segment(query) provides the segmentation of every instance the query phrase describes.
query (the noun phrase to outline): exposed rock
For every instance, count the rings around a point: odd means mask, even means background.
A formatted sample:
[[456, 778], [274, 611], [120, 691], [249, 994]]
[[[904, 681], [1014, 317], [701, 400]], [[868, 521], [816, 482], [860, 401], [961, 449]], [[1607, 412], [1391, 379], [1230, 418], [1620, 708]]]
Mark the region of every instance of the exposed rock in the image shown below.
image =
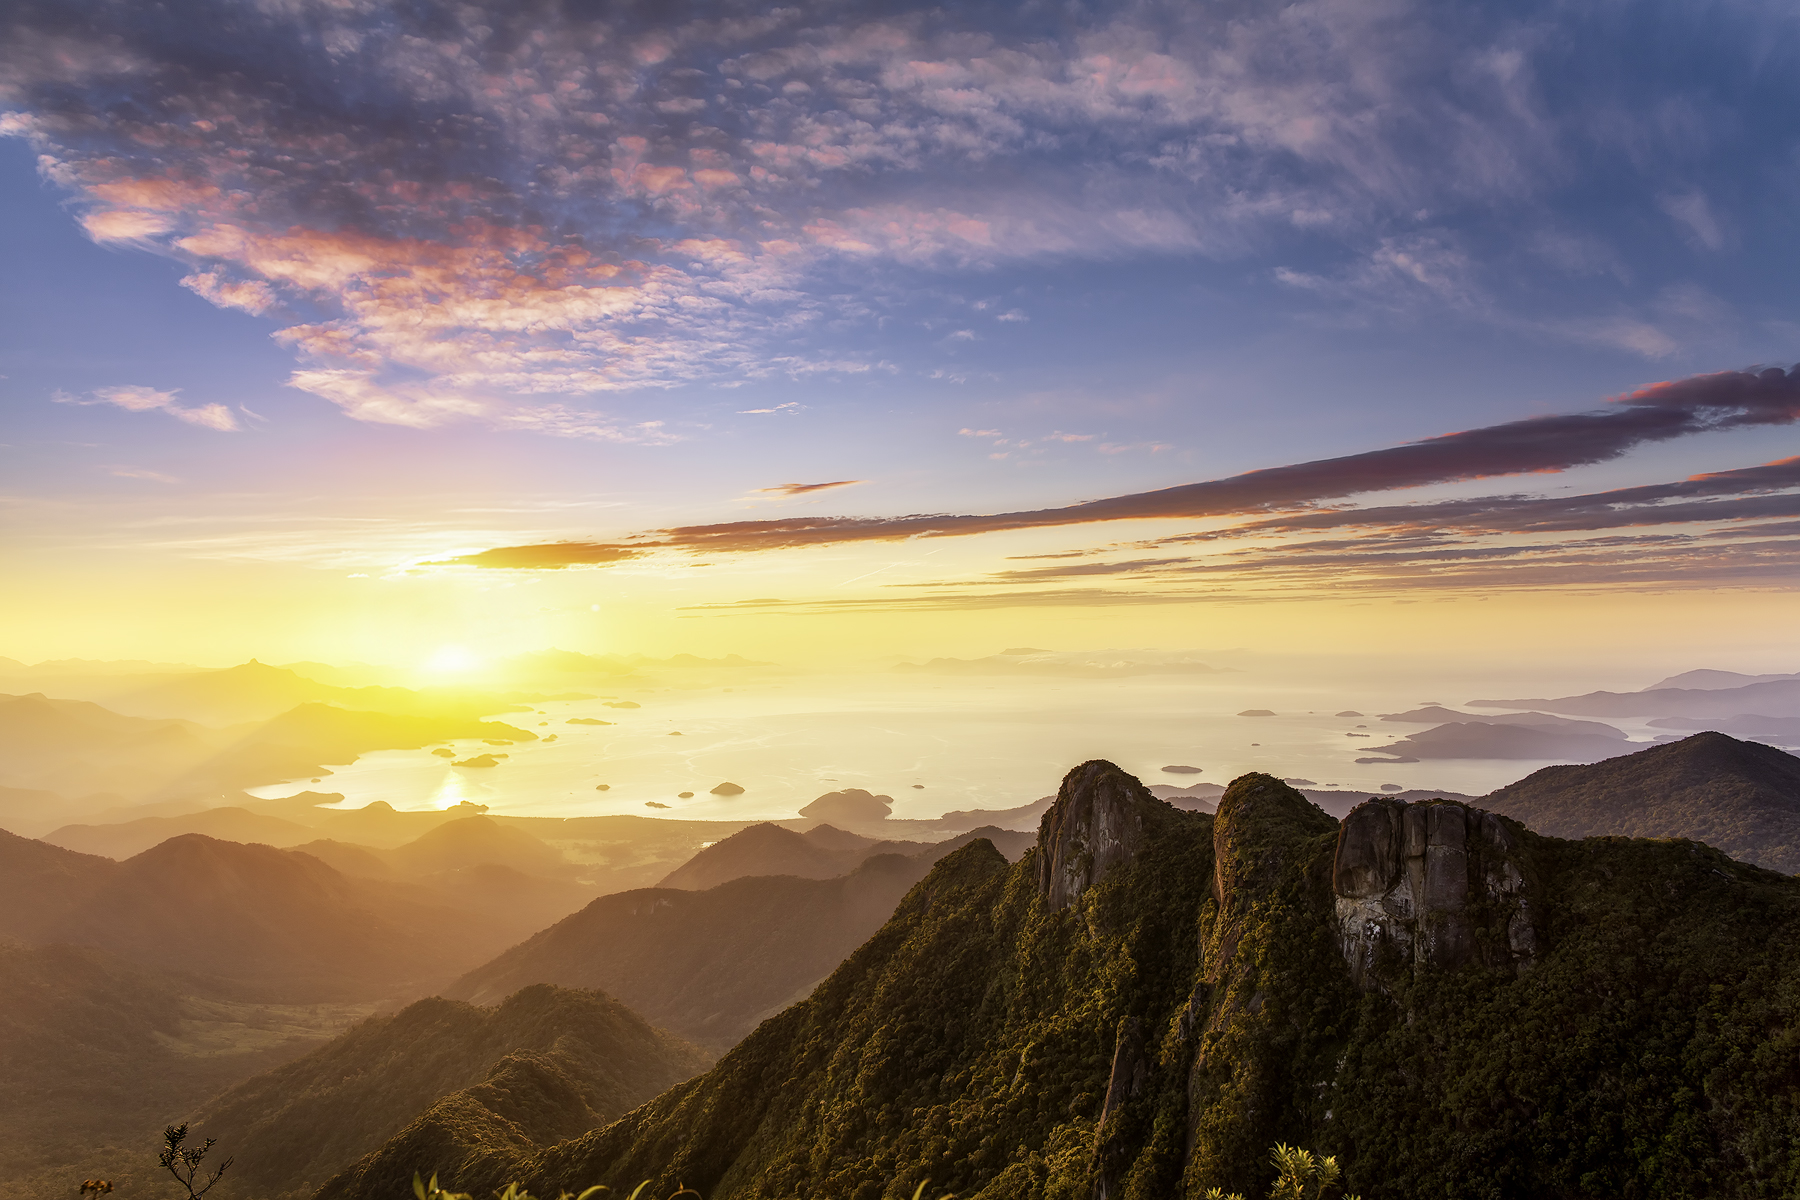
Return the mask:
[[1149, 1085], [1152, 1065], [1146, 1053], [1143, 1023], [1138, 1017], [1127, 1017], [1120, 1025], [1107, 1089], [1096, 1131], [1097, 1167], [1092, 1195], [1094, 1200], [1107, 1200], [1120, 1192], [1122, 1168], [1127, 1166], [1129, 1147], [1116, 1131], [1108, 1129], [1109, 1119], [1122, 1105], [1142, 1094]]
[[1277, 714], [1273, 710], [1261, 709], [1248, 709], [1242, 711], [1236, 715], [1250, 717], [1259, 717], [1274, 716]]
[[462, 760], [453, 762], [452, 766], [467, 768], [489, 768], [497, 766], [499, 757], [504, 757], [485, 753]]
[[746, 789], [736, 783], [727, 781], [719, 784], [710, 790], [709, 794], [723, 796], [733, 796], [742, 794]]
[[[1477, 961], [1522, 973], [1535, 959], [1537, 946], [1524, 858], [1513, 821], [1451, 801], [1404, 802], [1380, 797], [1357, 806], [1341, 825], [1333, 869], [1333, 888], [1343, 953], [1358, 986], [1368, 991], [1381, 986], [1379, 976], [1386, 970], [1449, 969]], [[1492, 926], [1495, 937], [1477, 939], [1477, 926]]]
[[1138, 780], [1108, 761], [1094, 759], [1071, 770], [1063, 779], [1056, 801], [1042, 819], [1038, 835], [1040, 892], [1053, 910], [1063, 908], [1101, 880], [1110, 868], [1129, 862], [1145, 842], [1146, 811], [1163, 805]]

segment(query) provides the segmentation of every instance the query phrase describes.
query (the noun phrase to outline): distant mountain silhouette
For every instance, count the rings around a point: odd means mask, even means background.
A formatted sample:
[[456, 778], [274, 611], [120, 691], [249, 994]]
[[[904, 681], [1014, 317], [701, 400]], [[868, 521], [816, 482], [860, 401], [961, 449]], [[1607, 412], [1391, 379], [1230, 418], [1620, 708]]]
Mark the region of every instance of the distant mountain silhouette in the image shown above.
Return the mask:
[[175, 837], [121, 863], [0, 833], [0, 936], [37, 944], [64, 943], [97, 947], [125, 960], [208, 981], [245, 998], [298, 1002], [369, 998], [424, 991], [504, 947], [515, 931], [490, 916], [448, 908], [416, 885], [349, 878], [309, 855], [189, 834]]
[[1549, 766], [1488, 795], [1479, 803], [1545, 833], [1570, 838], [1597, 836], [1688, 838], [1707, 843], [1736, 858], [1787, 873], [1800, 873], [1800, 759], [1767, 745], [1738, 740], [1721, 733], [1708, 732], [1588, 766]]
[[401, 714], [354, 710], [314, 701], [303, 702], [266, 720], [221, 730], [185, 720], [130, 717], [86, 701], [53, 699], [35, 694], [0, 697], [0, 779], [70, 796], [106, 791], [136, 799], [176, 796], [202, 796], [317, 774], [376, 749], [413, 749], [452, 739], [487, 738], [533, 742], [535, 733], [461, 713]]
[[293, 821], [235, 806], [227, 806], [184, 815], [169, 817], [146, 817], [116, 824], [79, 824], [64, 826], [45, 835], [44, 841], [76, 851], [122, 860], [141, 853], [171, 838], [191, 833], [222, 840], [290, 847], [316, 838], [316, 830]]
[[1433, 705], [1393, 714], [1384, 714], [1379, 719], [1385, 722], [1433, 724], [1478, 722], [1490, 724], [1523, 726], [1569, 734], [1583, 734], [1625, 740], [1628, 735], [1612, 726], [1598, 722], [1584, 721], [1537, 712], [1494, 714], [1473, 714], [1460, 712], [1440, 705]]
[[1800, 679], [1800, 673], [1745, 674], [1736, 672], [1701, 669], [1686, 672], [1672, 676], [1651, 685], [1646, 691], [1669, 689], [1714, 689], [1735, 688], [1757, 683]]
[[[430, 814], [392, 814], [435, 817], [417, 838], [392, 849], [319, 838], [317, 829], [271, 815], [229, 806], [179, 817], [146, 818], [117, 825], [69, 826], [46, 836], [45, 841], [71, 849], [124, 860], [190, 832], [230, 842], [269, 844], [307, 854], [348, 878], [402, 883], [410, 902], [466, 913], [503, 947], [581, 908], [603, 889], [576, 879], [578, 869], [557, 850], [525, 832], [481, 815], [463, 816], [452, 810]], [[334, 824], [349, 825], [357, 813], [339, 813]], [[380, 814], [372, 814], [375, 828], [381, 828]]]
[[1747, 715], [1720, 719], [1681, 717], [1658, 718], [1647, 722], [1651, 728], [1678, 730], [1711, 730], [1743, 739], [1755, 740], [1777, 745], [1800, 745], [1800, 717], [1771, 717]]
[[[239, 1084], [206, 1105], [195, 1117], [196, 1126], [231, 1150], [237, 1160], [235, 1186], [266, 1200], [299, 1200], [397, 1134], [446, 1095], [478, 1085], [511, 1056], [526, 1055], [564, 1083], [575, 1119], [546, 1131], [543, 1140], [573, 1136], [617, 1116], [704, 1069], [708, 1061], [699, 1050], [660, 1031], [605, 994], [535, 984], [489, 1009], [437, 997], [419, 1001], [397, 1013], [371, 1018], [301, 1058]], [[430, 1174], [436, 1164], [421, 1160], [392, 1190], [395, 1197], [409, 1194], [413, 1169]]]
[[[1603, 734], [1568, 731], [1553, 724], [1500, 723], [1473, 720], [1440, 725], [1386, 745], [1357, 747], [1366, 754], [1391, 754], [1417, 760], [1465, 759], [1526, 759], [1589, 762], [1620, 755], [1632, 746], [1617, 729]], [[1569, 724], [1591, 725], [1595, 722], [1573, 722]]]
[[1033, 834], [987, 827], [944, 841], [932, 843], [875, 839], [820, 824], [802, 834], [769, 822], [749, 826], [701, 851], [662, 880], [657, 887], [699, 891], [743, 877], [783, 875], [820, 879], [846, 874], [870, 858], [880, 854], [922, 855], [931, 863], [976, 837], [989, 836], [1007, 856], [1015, 858], [1030, 844]]
[[510, 827], [486, 816], [472, 816], [443, 823], [418, 838], [387, 853], [386, 858], [405, 874], [422, 875], [493, 863], [525, 874], [548, 877], [567, 877], [572, 868], [561, 852], [521, 829]]
[[[770, 823], [752, 825], [704, 849], [663, 879], [657, 887], [701, 891], [746, 876], [786, 875], [812, 879], [830, 878], [846, 873], [868, 856], [866, 850], [873, 840], [845, 834], [828, 825], [820, 827], [831, 832], [817, 838]], [[845, 844], [844, 838], [855, 837], [855, 844]]]
[[1728, 717], [1740, 715], [1800, 717], [1800, 678], [1787, 677], [1736, 687], [1714, 688], [1662, 688], [1630, 693], [1599, 691], [1577, 696], [1545, 699], [1491, 700], [1470, 700], [1468, 707], [1544, 710], [1553, 713], [1599, 716], [1653, 716]]
[[740, 878], [701, 892], [646, 888], [605, 896], [456, 980], [442, 994], [476, 1003], [492, 1003], [534, 982], [605, 990], [652, 1022], [716, 1051], [729, 1047], [763, 1019], [800, 997], [884, 922], [901, 896], [931, 868], [925, 858], [881, 854], [837, 879], [806, 879], [790, 876]]

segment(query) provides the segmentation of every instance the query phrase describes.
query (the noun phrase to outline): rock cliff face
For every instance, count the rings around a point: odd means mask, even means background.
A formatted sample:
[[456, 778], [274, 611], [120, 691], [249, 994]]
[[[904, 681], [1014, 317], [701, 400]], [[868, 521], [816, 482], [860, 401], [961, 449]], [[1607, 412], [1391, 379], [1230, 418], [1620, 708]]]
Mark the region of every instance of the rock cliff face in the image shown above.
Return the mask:
[[1414, 804], [1373, 798], [1354, 809], [1340, 827], [1332, 878], [1342, 951], [1358, 988], [1374, 991], [1385, 972], [1456, 968], [1473, 962], [1523, 973], [1535, 960], [1538, 950], [1528, 869], [1513, 821], [1451, 801], [1427, 801]]
[[1148, 811], [1168, 807], [1149, 793], [1141, 782], [1109, 762], [1094, 759], [1073, 769], [1064, 777], [1056, 801], [1041, 821], [1038, 840], [1039, 891], [1053, 911], [1062, 909], [1099, 882], [1110, 868], [1130, 861], [1145, 844]]

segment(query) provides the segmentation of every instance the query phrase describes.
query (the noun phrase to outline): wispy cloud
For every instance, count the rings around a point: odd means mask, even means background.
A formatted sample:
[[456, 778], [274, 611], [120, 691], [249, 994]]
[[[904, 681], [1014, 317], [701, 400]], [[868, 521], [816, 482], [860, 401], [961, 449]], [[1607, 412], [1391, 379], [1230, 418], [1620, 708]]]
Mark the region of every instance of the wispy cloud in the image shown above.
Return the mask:
[[1800, 367], [1721, 372], [1659, 383], [1613, 399], [1604, 410], [1540, 417], [1453, 433], [1364, 453], [1265, 469], [1226, 478], [1042, 510], [982, 515], [916, 515], [889, 517], [805, 517], [678, 527], [642, 535], [646, 546], [702, 552], [770, 550], [819, 545], [971, 535], [1004, 531], [1132, 520], [1198, 519], [1291, 509], [1364, 494], [1502, 476], [1552, 473], [1613, 460], [1640, 446], [1718, 430], [1791, 424], [1800, 417]]
[[814, 483], [789, 483], [754, 490], [759, 493], [774, 494], [785, 496], [799, 496], [832, 489], [855, 485], [864, 482], [860, 480], [841, 480], [837, 481]]
[[144, 386], [125, 385], [94, 389], [84, 398], [58, 391], [52, 398], [59, 403], [83, 405], [108, 404], [133, 412], [160, 411], [187, 423], [224, 432], [235, 432], [242, 428], [229, 408], [219, 402], [190, 407], [179, 404], [176, 399], [181, 389], [160, 390]]
[[[1416, 302], [1489, 318], [1478, 249], [1436, 214], [1455, 212], [1532, 226], [1547, 196], [1594, 171], [1619, 195], [1662, 191], [1662, 211], [1703, 248], [1729, 247], [1733, 228], [1711, 191], [1644, 183], [1659, 167], [1668, 121], [1578, 87], [1544, 87], [1562, 52], [1533, 11], [1477, 18], [1459, 10], [1318, 0], [1257, 10], [1171, 3], [1036, 10], [727, 3], [670, 11], [478, 3], [432, 8], [303, 0], [247, 6], [212, 0], [122, 8], [91, 0], [15, 4], [0, 49], [0, 132], [32, 140], [46, 175], [76, 198], [83, 228], [99, 242], [152, 248], [190, 265], [182, 285], [213, 303], [276, 320], [301, 363], [291, 382], [357, 420], [423, 427], [470, 420], [570, 437], [641, 441], [637, 427], [593, 410], [619, 391], [875, 369], [824, 347], [816, 331], [854, 317], [837, 301], [846, 274], [867, 286], [885, 269], [955, 270], [1188, 255], [1231, 257], [1318, 237], [1361, 256], [1341, 271], [1295, 264], [1282, 279], [1366, 308]], [[1649, 355], [1669, 352], [1637, 316], [1571, 316], [1567, 331]], [[1625, 54], [1597, 27], [1591, 45]]]

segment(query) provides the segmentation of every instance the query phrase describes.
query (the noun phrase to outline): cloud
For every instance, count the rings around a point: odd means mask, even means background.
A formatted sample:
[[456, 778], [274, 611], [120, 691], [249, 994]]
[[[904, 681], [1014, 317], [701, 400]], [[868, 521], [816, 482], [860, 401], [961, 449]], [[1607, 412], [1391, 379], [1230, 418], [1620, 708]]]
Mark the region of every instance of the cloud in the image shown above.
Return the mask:
[[[1540, 417], [1449, 434], [1364, 453], [1259, 470], [1227, 478], [1042, 510], [984, 515], [916, 515], [889, 517], [802, 517], [668, 528], [645, 535], [644, 547], [707, 552], [755, 551], [870, 541], [942, 537], [1131, 520], [1158, 520], [1237, 516], [1301, 507], [1363, 494], [1511, 475], [1552, 473], [1615, 459], [1640, 446], [1717, 430], [1789, 424], [1800, 418], [1800, 367], [1720, 372], [1652, 385], [1613, 399], [1605, 410]], [[1723, 476], [1702, 476], [1690, 483], [1699, 495], [1709, 486], [1730, 487]], [[1778, 478], [1788, 467], [1776, 464], [1748, 470]], [[570, 554], [583, 553], [583, 543], [571, 543]]]
[[769, 493], [790, 496], [804, 495], [820, 491], [854, 485], [864, 482], [860, 480], [843, 480], [839, 481], [805, 484], [791, 483], [756, 489], [757, 493]]
[[748, 410], [738, 410], [738, 415], [757, 415], [780, 414], [796, 415], [806, 407], [796, 402], [786, 402], [773, 407]]
[[[182, 285], [215, 304], [275, 319], [299, 360], [294, 384], [358, 419], [428, 428], [461, 420], [545, 431], [630, 429], [595, 408], [610, 393], [873, 368], [838, 356], [817, 331], [883, 319], [844, 311], [843, 294], [895, 288], [906, 273], [1202, 256], [1238, 260], [1326, 244], [1354, 261], [1342, 270], [1291, 261], [1278, 277], [1373, 312], [1413, 306], [1504, 322], [1483, 271], [1545, 222], [1557, 196], [1650, 195], [1702, 246], [1730, 246], [1732, 224], [1715, 197], [1754, 190], [1744, 179], [1669, 190], [1675, 144], [1658, 73], [1636, 71], [1628, 14], [1589, 13], [1581, 24], [1544, 4], [1472, 18], [1458, 8], [1323, 1], [1245, 9], [1163, 2], [1056, 8], [721, 3], [697, 8], [470, 3], [451, 6], [180, 0], [154, 7], [26, 0], [12, 10], [0, 56], [0, 135], [28, 138], [96, 241], [154, 249], [189, 266]], [[1668, 334], [1641, 316], [1575, 313], [1565, 323], [1513, 321], [1516, 330], [1666, 354]], [[1729, 46], [1732, 64], [1774, 39], [1751, 14], [1670, 19], [1657, 33], [1672, 44]], [[1504, 231], [1488, 245], [1433, 213]], [[514, 415], [552, 395], [567, 419]], [[1589, 223], [1603, 243], [1620, 209], [1604, 207]]]
[[160, 411], [187, 423], [224, 432], [236, 432], [242, 428], [229, 408], [216, 402], [187, 408], [175, 402], [180, 389], [160, 390], [144, 386], [126, 385], [98, 388], [89, 393], [90, 399], [81, 399], [58, 391], [53, 397], [57, 402], [84, 405], [107, 403], [132, 412]]
[[168, 484], [176, 484], [181, 482], [178, 478], [162, 473], [143, 468], [124, 466], [114, 466], [105, 468], [110, 475], [121, 478], [135, 479]]
[[609, 545], [586, 543], [548, 543], [539, 545], [496, 548], [425, 564], [433, 566], [465, 566], [514, 569], [558, 569], [570, 567], [610, 565], [640, 557], [646, 552], [642, 548], [625, 545]]

